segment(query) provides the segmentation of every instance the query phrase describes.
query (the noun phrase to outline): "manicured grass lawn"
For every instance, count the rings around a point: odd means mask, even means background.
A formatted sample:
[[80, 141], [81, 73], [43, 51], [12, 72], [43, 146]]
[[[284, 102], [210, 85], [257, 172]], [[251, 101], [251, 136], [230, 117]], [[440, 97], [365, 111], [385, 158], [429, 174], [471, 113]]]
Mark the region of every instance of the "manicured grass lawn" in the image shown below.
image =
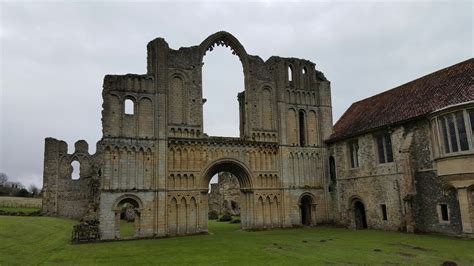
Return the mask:
[[169, 265], [184, 264], [189, 265], [202, 264], [221, 265], [225, 264], [240, 265], [307, 265], [335, 263], [340, 264], [405, 264], [438, 265], [447, 260], [463, 265], [474, 265], [474, 241], [442, 236], [405, 234], [394, 232], [387, 232], [368, 230], [358, 231], [336, 228], [324, 227], [248, 232], [239, 230], [240, 225], [211, 221], [210, 226], [211, 234], [205, 235], [148, 240], [111, 242], [75, 245], [70, 245], [71, 228], [76, 222], [71, 220], [46, 217], [20, 217], [0, 216], [0, 265], [23, 264], [106, 264], [115, 265], [132, 264], [137, 265], [158, 264]]
[[0, 210], [8, 212], [17, 212], [30, 213], [35, 212], [41, 210], [38, 208], [30, 208], [12, 207], [0, 207]]
[[120, 220], [120, 234], [121, 238], [132, 237], [134, 236], [135, 231], [134, 222], [128, 222], [124, 220]]

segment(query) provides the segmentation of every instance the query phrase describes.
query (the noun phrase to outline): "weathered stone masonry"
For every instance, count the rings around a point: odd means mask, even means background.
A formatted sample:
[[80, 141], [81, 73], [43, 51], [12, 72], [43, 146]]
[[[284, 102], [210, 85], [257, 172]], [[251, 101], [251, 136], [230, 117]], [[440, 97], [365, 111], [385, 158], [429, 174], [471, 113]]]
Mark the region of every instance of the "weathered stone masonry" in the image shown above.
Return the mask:
[[[104, 78], [102, 122], [103, 136], [97, 145], [96, 155], [86, 155], [93, 159], [93, 173], [87, 174], [89, 168], [81, 163], [81, 179], [71, 181], [67, 173], [48, 166], [61, 159], [66, 153], [50, 153], [54, 148], [47, 138], [46, 144], [45, 173], [45, 202], [55, 202], [53, 195], [61, 194], [65, 197], [80, 197], [83, 202], [74, 218], [89, 211], [86, 203], [90, 196], [81, 193], [88, 190], [84, 185], [79, 196], [70, 189], [84, 181], [90, 176], [100, 181], [100, 200], [97, 217], [100, 222], [100, 239], [120, 239], [119, 220], [119, 207], [122, 202], [134, 202], [137, 217], [135, 237], [154, 237], [207, 232], [208, 194], [209, 181], [214, 174], [225, 171], [235, 175], [240, 183], [241, 228], [289, 227], [302, 224], [302, 216], [311, 218], [304, 223], [330, 222], [328, 195], [326, 189], [328, 181], [325, 169], [326, 147], [323, 140], [331, 135], [332, 125], [330, 85], [322, 73], [315, 69], [315, 64], [304, 59], [273, 57], [264, 62], [259, 56], [249, 55], [237, 39], [227, 32], [219, 32], [210, 36], [199, 45], [172, 50], [161, 37], [152, 41], [147, 45], [148, 55], [147, 74], [108, 75]], [[210, 137], [203, 132], [202, 57], [216, 45], [229, 46], [242, 63], [245, 89], [239, 94], [240, 122], [240, 138]], [[127, 99], [133, 101], [133, 114], [125, 114], [124, 103]], [[72, 216], [68, 213], [59, 213], [45, 204], [45, 212], [54, 215]], [[70, 167], [70, 158], [63, 162]], [[65, 180], [60, 185], [53, 180]]]
[[[256, 229], [334, 223], [348, 227], [431, 232], [472, 236], [474, 228], [474, 86], [472, 78], [473, 59], [446, 68], [382, 93], [354, 103], [333, 127], [330, 83], [310, 60], [272, 56], [264, 62], [259, 56], [249, 55], [237, 39], [227, 32], [218, 32], [208, 37], [199, 45], [174, 50], [160, 37], [148, 43], [147, 74], [106, 75], [103, 83], [102, 138], [97, 144], [96, 154], [90, 155], [86, 141], [76, 141], [74, 154], [68, 154], [66, 142], [50, 138], [45, 141], [43, 210], [44, 214], [80, 218], [84, 221], [73, 233], [74, 241], [90, 241], [99, 235], [102, 240], [121, 239], [120, 220], [122, 207], [126, 204], [134, 211], [135, 238], [185, 235], [207, 232], [209, 203], [208, 190], [211, 177], [223, 171], [238, 178], [241, 222], [242, 229]], [[240, 117], [240, 138], [208, 136], [203, 129], [202, 59], [217, 45], [229, 46], [242, 63], [244, 78], [244, 90], [238, 94]], [[80, 162], [80, 179], [71, 180], [72, 161]], [[126, 102], [131, 103], [132, 109], [126, 112]]]

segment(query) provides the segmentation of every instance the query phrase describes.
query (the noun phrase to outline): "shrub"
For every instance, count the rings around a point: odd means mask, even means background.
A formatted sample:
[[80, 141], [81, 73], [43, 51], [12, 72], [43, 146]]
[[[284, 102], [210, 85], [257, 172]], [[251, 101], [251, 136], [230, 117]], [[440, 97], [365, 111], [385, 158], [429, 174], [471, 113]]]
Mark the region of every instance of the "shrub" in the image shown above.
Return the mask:
[[218, 213], [218, 212], [214, 210], [210, 210], [212, 211], [209, 211], [208, 215], [208, 219], [211, 220], [217, 220], [219, 218]]
[[230, 222], [232, 224], [236, 224], [241, 223], [241, 220], [238, 218], [235, 219]]
[[222, 216], [220, 217], [219, 221], [231, 221], [232, 219], [232, 218], [231, 214], [227, 212], [228, 213], [226, 213]]

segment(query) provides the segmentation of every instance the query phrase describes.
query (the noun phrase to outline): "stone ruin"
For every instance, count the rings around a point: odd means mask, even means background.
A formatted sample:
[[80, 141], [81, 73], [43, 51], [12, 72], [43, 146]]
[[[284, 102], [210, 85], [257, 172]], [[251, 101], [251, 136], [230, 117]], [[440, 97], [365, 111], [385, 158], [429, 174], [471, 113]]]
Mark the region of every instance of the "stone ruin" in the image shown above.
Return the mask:
[[209, 211], [214, 211], [220, 214], [229, 213], [234, 216], [240, 216], [240, 198], [241, 194], [239, 182], [237, 178], [231, 174], [226, 172], [222, 172], [218, 174], [218, 183], [212, 183], [209, 195]]

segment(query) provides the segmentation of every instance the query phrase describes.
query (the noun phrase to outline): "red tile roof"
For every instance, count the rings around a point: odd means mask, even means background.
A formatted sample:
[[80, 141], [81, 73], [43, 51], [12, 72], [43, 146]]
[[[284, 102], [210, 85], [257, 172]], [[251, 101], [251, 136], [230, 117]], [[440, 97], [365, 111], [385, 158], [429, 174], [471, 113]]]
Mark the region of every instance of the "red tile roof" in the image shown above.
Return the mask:
[[376, 95], [354, 103], [349, 108], [335, 124], [333, 133], [327, 142], [332, 142], [364, 133], [378, 128], [403, 122], [409, 120], [421, 117], [441, 108], [451, 105], [474, 100], [474, 59], [472, 58], [465, 61], [432, 73], [382, 93]]

